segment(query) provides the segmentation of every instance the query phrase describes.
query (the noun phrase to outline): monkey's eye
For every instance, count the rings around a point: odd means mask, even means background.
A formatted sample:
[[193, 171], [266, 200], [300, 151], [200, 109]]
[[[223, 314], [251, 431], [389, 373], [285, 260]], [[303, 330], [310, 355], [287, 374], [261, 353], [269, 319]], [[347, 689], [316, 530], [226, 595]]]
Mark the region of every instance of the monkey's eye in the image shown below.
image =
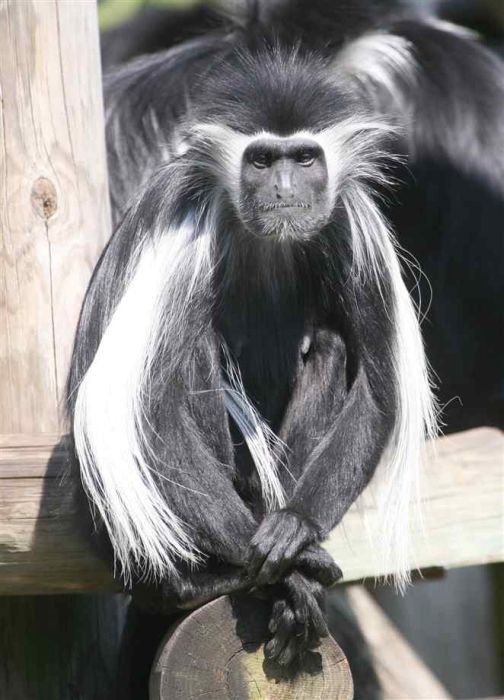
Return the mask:
[[264, 169], [270, 167], [272, 163], [272, 158], [271, 154], [267, 151], [255, 151], [250, 156], [250, 162], [255, 168], [260, 169]]
[[305, 167], [310, 167], [314, 162], [316, 158], [316, 152], [311, 149], [302, 149], [296, 153], [296, 157], [295, 158], [297, 163]]

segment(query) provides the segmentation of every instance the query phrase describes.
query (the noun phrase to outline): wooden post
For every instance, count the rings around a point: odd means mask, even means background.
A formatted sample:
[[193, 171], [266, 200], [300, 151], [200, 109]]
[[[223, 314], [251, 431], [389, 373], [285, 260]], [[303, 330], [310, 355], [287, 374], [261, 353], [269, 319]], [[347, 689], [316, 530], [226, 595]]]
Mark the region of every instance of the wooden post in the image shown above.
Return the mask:
[[267, 638], [268, 612], [269, 608], [266, 602], [244, 596], [230, 598], [225, 596], [203, 606], [187, 617], [170, 632], [161, 646], [151, 674], [150, 700], [195, 700], [204, 696], [208, 700], [253, 700], [261, 698], [272, 700], [353, 700], [353, 683], [347, 660], [340, 648], [332, 638], [325, 638], [318, 649], [308, 653], [306, 659], [297, 666], [294, 675], [264, 660], [263, 644]]
[[0, 0], [0, 297], [0, 435], [10, 435], [14, 446], [20, 436], [63, 432], [65, 428], [61, 407], [76, 323], [85, 290], [96, 260], [110, 233], [105, 156], [101, 78], [96, 8], [95, 2], [66, 2], [62, 0]]
[[[97, 10], [94, 0], [0, 0], [0, 441], [4, 454], [19, 455], [30, 446], [47, 445], [53, 435], [67, 432], [62, 407], [67, 371], [79, 309], [94, 265], [110, 233], [110, 223], [106, 171]], [[0, 697], [10, 700], [86, 700], [113, 697], [123, 602], [120, 597], [89, 596], [0, 598]], [[20, 516], [30, 498], [29, 489], [6, 496], [8, 466], [0, 457], [0, 512], [5, 514], [9, 501]], [[49, 507], [53, 516], [64, 506], [64, 489], [60, 489]], [[35, 527], [27, 534], [33, 545], [38, 541]], [[41, 466], [46, 469], [50, 451], [46, 449]], [[10, 550], [9, 543], [1, 542], [0, 551]], [[43, 570], [52, 570], [50, 555]], [[0, 582], [4, 579], [0, 565]]]

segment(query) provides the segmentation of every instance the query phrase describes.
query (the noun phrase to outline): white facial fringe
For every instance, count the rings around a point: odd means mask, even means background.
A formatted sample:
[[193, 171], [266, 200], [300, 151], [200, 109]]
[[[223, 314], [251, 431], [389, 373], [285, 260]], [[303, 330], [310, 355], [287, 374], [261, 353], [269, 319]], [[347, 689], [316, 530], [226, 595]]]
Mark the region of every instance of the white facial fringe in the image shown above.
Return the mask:
[[234, 364], [227, 348], [224, 344], [223, 351], [229, 383], [224, 382], [225, 394], [225, 404], [228, 412], [242, 434], [245, 440], [257, 470], [261, 485], [264, 503], [268, 513], [286, 505], [286, 497], [278, 476], [277, 465], [282, 463], [284, 456], [285, 445], [265, 423], [247, 397], [238, 368]]
[[390, 161], [390, 152], [380, 149], [381, 137], [397, 132], [397, 128], [382, 118], [371, 117], [367, 111], [340, 120], [333, 126], [318, 132], [305, 130], [282, 136], [266, 131], [259, 131], [251, 135], [241, 134], [228, 127], [210, 123], [200, 123], [193, 126], [189, 131], [197, 140], [197, 146], [202, 153], [213, 154], [214, 167], [219, 178], [224, 184], [236, 209], [240, 209], [240, 193], [239, 189], [241, 165], [245, 149], [256, 141], [264, 142], [271, 141], [277, 143], [283, 140], [299, 139], [316, 142], [330, 157], [326, 159], [328, 171], [328, 189], [332, 193], [334, 205], [339, 191], [347, 177], [386, 182], [382, 169], [377, 168], [381, 161]]
[[[124, 292], [106, 328], [95, 357], [78, 390], [74, 420], [75, 445], [80, 464], [82, 482], [89, 497], [96, 507], [110, 536], [116, 562], [126, 583], [130, 582], [133, 567], [144, 572], [145, 578], [161, 579], [164, 575], [175, 575], [173, 557], [196, 562], [198, 554], [185, 525], [168, 507], [156, 483], [150, 458], [154, 459], [145, 430], [144, 392], [148, 390], [152, 363], [165, 339], [177, 338], [177, 325], [181, 323], [193, 295], [197, 280], [210, 258], [210, 236], [205, 232], [194, 238], [194, 223], [187, 219], [181, 226], [145, 243], [140, 251]], [[193, 276], [183, 283], [189, 269]]]
[[354, 185], [344, 196], [343, 201], [349, 217], [353, 242], [360, 240], [359, 246], [369, 251], [369, 255], [359, 262], [366, 264], [366, 270], [357, 272], [374, 276], [378, 284], [385, 268], [389, 276], [393, 298], [392, 304], [394, 339], [393, 355], [396, 390], [396, 420], [391, 439], [373, 481], [377, 486], [379, 529], [377, 540], [385, 569], [392, 572], [397, 588], [402, 591], [410, 580], [411, 560], [411, 506], [418, 505], [420, 468], [426, 438], [434, 438], [437, 433], [436, 408], [430, 385], [428, 368], [418, 320], [413, 303], [403, 280], [393, 238], [376, 204], [363, 186]]

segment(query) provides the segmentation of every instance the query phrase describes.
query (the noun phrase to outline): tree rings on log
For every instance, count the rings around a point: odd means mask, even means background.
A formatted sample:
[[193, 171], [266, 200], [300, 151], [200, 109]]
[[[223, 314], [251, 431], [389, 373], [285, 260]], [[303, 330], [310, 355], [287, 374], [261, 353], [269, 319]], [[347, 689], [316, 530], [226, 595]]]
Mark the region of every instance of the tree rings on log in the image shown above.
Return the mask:
[[152, 670], [150, 682], [150, 700], [308, 700], [353, 700], [353, 683], [348, 663], [341, 649], [331, 637], [326, 638], [318, 648], [308, 654], [302, 664], [293, 673], [265, 660], [263, 647], [268, 638], [267, 630], [270, 608], [268, 602], [247, 596], [223, 596], [203, 606], [188, 616], [171, 631], [162, 642]]

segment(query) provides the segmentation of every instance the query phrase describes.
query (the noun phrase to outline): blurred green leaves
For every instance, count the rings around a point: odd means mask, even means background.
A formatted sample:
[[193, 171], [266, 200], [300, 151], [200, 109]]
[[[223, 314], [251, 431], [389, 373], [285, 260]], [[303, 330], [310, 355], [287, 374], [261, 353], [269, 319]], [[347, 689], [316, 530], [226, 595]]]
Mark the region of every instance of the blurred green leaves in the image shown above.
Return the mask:
[[146, 5], [152, 5], [170, 7], [187, 7], [198, 4], [198, 0], [102, 0], [99, 4], [99, 23], [102, 30], [111, 28], [130, 18], [137, 10]]

